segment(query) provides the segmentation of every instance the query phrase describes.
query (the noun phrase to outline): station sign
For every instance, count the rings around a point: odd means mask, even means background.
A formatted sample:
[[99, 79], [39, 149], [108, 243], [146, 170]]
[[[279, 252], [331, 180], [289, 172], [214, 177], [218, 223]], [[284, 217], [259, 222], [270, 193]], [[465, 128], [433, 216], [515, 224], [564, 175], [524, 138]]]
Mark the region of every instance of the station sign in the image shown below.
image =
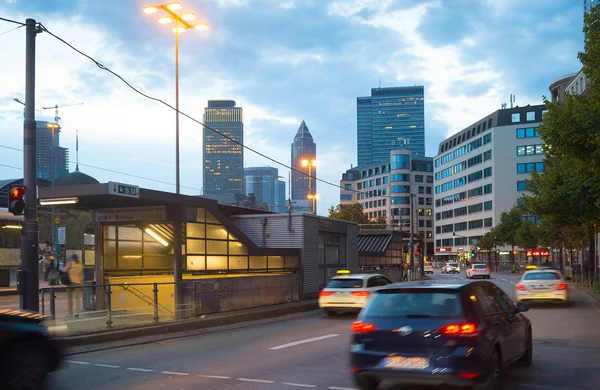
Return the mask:
[[529, 250], [527, 252], [527, 256], [548, 256], [549, 254], [550, 253], [546, 250], [540, 250], [538, 249], [533, 251]]
[[452, 252], [452, 247], [446, 247], [444, 248], [436, 248], [436, 252]]
[[109, 186], [108, 191], [110, 195], [114, 195], [135, 198], [139, 198], [139, 186], [137, 186], [126, 184], [114, 182], [109, 182], [108, 185]]
[[162, 221], [166, 219], [166, 206], [149, 206], [147, 207], [130, 207], [126, 208], [100, 209], [96, 210], [96, 221], [104, 223], [109, 222], [125, 222], [148, 221]]
[[58, 227], [57, 230], [57, 240], [59, 245], [66, 245], [66, 227]]

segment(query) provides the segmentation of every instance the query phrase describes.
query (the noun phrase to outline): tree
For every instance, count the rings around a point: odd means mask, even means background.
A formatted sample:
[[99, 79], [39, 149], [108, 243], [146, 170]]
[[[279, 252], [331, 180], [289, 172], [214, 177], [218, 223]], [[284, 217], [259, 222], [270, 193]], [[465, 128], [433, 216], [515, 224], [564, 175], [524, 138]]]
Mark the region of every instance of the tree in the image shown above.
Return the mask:
[[329, 210], [329, 217], [339, 219], [355, 222], [359, 224], [365, 224], [369, 223], [369, 218], [363, 211], [362, 205], [359, 203], [355, 203], [350, 205], [338, 205], [334, 208], [332, 205]]
[[522, 248], [526, 250], [528, 249], [532, 250], [538, 247], [539, 239], [539, 229], [537, 225], [531, 221], [527, 220], [523, 221], [517, 230], [515, 235], [517, 244]]
[[92, 220], [90, 212], [82, 212], [76, 217], [69, 217], [66, 222], [66, 249], [84, 249], [84, 238], [85, 230], [88, 225]]
[[521, 218], [523, 214], [523, 208], [516, 204], [511, 210], [502, 212], [500, 218], [500, 223], [495, 228], [495, 234], [498, 243], [511, 246], [511, 260], [514, 265], [515, 259], [514, 252], [515, 248], [518, 244], [516, 234], [522, 222]]
[[492, 255], [492, 250], [496, 245], [496, 241], [495, 236], [496, 232], [493, 229], [488, 232], [484, 234], [478, 242], [478, 246], [482, 249], [484, 249], [488, 251], [488, 265], [491, 269]]

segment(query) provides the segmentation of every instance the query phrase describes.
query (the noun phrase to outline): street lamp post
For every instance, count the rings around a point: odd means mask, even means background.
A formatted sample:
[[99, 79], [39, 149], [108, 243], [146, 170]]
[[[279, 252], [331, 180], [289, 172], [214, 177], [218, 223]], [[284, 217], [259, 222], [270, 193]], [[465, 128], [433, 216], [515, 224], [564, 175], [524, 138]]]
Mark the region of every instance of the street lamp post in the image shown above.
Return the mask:
[[316, 193], [313, 188], [312, 179], [312, 167], [316, 167], [318, 161], [314, 160], [302, 160], [301, 163], [303, 167], [308, 167], [308, 174], [309, 184], [308, 197], [311, 201], [311, 211], [316, 215], [316, 200], [318, 199], [318, 195]]
[[175, 2], [167, 4], [143, 7], [143, 11], [147, 14], [157, 13], [160, 8], [170, 15], [157, 20], [162, 24], [169, 24], [175, 21], [175, 27], [172, 29], [175, 34], [175, 93], [176, 117], [175, 121], [176, 143], [176, 193], [180, 195], [180, 151], [179, 145], [180, 141], [179, 132], [179, 33], [194, 28], [201, 31], [208, 29], [208, 24], [202, 23], [193, 25], [188, 22], [196, 18], [195, 13], [185, 13], [180, 15], [175, 12], [183, 7], [180, 2]]
[[[51, 157], [50, 161], [51, 169], [51, 182], [52, 190], [54, 190], [55, 174], [55, 161], [54, 157], [55, 141], [55, 130], [61, 126], [56, 123], [47, 123], [46, 126], [51, 129]], [[52, 240], [52, 244], [55, 249], [56, 258], [58, 261], [58, 246], [56, 242], [57, 236], [56, 232], [57, 228], [55, 218], [55, 209], [53, 205], [51, 211]]]

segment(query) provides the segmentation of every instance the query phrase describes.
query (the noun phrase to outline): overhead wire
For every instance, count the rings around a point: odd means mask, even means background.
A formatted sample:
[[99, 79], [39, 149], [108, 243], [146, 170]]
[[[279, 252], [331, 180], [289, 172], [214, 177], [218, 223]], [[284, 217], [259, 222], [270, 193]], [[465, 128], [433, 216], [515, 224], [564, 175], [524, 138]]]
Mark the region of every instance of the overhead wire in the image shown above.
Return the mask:
[[16, 30], [25, 26], [21, 25], [19, 26], [18, 26], [9, 30], [5, 31], [1, 33], [0, 32], [0, 36], [7, 34]]
[[1, 17], [0, 16], [0, 21], [11, 22], [9, 23], [19, 24], [21, 27], [26, 25], [25, 23], [14, 20]]

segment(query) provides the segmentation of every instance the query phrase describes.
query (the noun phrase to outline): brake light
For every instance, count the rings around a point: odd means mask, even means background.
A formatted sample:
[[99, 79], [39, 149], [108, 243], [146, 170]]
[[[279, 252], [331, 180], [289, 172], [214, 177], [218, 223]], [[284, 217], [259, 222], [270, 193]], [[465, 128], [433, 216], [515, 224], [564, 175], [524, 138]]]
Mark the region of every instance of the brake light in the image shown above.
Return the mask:
[[472, 335], [477, 333], [477, 328], [475, 324], [471, 323], [466, 323], [464, 324], [455, 324], [447, 325], [441, 328], [440, 328], [439, 332], [443, 334], [450, 335]]
[[566, 290], [568, 288], [567, 284], [559, 284], [557, 287], [558, 290]]
[[360, 333], [367, 333], [372, 332], [376, 330], [376, 328], [373, 324], [360, 321], [355, 321], [351, 326], [350, 330], [351, 332]]
[[526, 287], [524, 285], [520, 284], [516, 286], [517, 290], [524, 291], [526, 291]]
[[319, 293], [320, 298], [321, 297], [325, 296], [329, 296], [333, 295], [333, 292], [329, 291], [325, 291], [321, 290]]
[[487, 268], [486, 267], [485, 272], [489, 272], [488, 273], [491, 271], [489, 270], [491, 269]]
[[459, 376], [460, 378], [465, 379], [473, 379], [480, 375], [478, 374], [480, 373], [468, 372], [466, 373], [460, 373]]
[[355, 291], [350, 293], [352, 294], [350, 295], [357, 296], [369, 296], [369, 291]]

